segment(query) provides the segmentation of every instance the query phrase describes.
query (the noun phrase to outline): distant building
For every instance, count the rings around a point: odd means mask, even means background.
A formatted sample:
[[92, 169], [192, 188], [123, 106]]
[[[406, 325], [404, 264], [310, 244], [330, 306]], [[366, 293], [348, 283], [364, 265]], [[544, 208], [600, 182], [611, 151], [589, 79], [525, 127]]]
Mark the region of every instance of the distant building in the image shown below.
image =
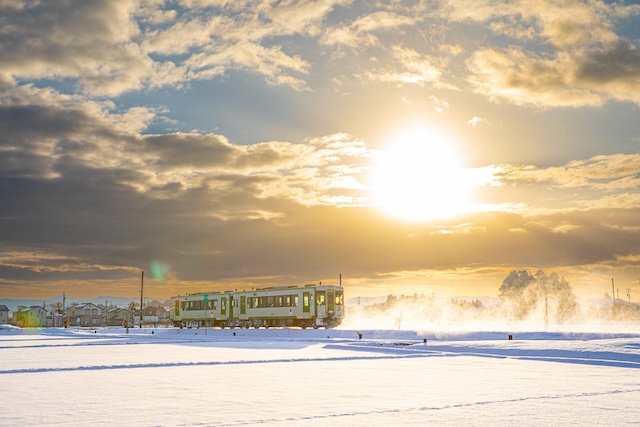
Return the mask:
[[0, 305], [0, 324], [7, 324], [9, 323], [9, 319], [8, 315], [9, 311], [8, 307], [5, 305]]
[[46, 326], [47, 311], [43, 307], [37, 306], [26, 307], [24, 306], [19, 306], [17, 311], [13, 312], [12, 323], [17, 326], [25, 328], [28, 327], [42, 327]]
[[131, 325], [131, 320], [132, 315], [130, 310], [125, 309], [121, 308], [112, 308], [105, 313], [105, 324], [108, 326], [125, 326], [124, 322], [127, 321]]
[[92, 303], [85, 303], [77, 305], [72, 305], [66, 309], [66, 314], [65, 323], [69, 326], [97, 327], [101, 326], [102, 308]]
[[162, 322], [168, 318], [168, 311], [164, 307], [160, 306], [150, 306], [144, 308], [142, 312], [143, 314], [143, 320], [144, 324], [149, 325], [151, 324], [156, 325]]

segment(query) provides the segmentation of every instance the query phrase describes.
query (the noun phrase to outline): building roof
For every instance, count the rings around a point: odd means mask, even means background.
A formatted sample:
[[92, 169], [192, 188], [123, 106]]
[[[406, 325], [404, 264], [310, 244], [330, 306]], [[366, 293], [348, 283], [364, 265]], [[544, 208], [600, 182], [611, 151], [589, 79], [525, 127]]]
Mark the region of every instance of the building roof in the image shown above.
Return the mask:
[[0, 305], [0, 311], [9, 311], [8, 307], [5, 305]]
[[92, 303], [88, 302], [89, 303], [83, 303], [74, 307], [79, 308], [84, 308], [88, 306], [92, 306], [97, 308], [101, 308], [96, 305]]
[[46, 312], [46, 311], [43, 307], [39, 306], [32, 306], [28, 307], [25, 307], [21, 309], [17, 310], [17, 312], [28, 312], [34, 310], [42, 310]]

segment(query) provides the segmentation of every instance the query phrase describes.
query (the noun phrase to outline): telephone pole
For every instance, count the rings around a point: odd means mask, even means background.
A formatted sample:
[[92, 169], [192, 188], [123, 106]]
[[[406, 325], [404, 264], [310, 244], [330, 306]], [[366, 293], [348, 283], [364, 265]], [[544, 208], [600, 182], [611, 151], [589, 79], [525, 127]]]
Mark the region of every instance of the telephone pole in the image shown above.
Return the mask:
[[142, 313], [143, 305], [143, 289], [144, 275], [144, 271], [142, 271], [141, 274], [141, 289], [140, 294], [141, 292], [140, 307], [140, 328], [144, 327], [143, 326], [143, 311]]
[[612, 277], [611, 281], [612, 285], [612, 296], [613, 304], [612, 309], [615, 314], [615, 291], [614, 280]]
[[64, 291], [63, 293], [62, 312], [62, 319], [63, 325], [66, 329], [67, 326], [66, 319], [66, 295]]

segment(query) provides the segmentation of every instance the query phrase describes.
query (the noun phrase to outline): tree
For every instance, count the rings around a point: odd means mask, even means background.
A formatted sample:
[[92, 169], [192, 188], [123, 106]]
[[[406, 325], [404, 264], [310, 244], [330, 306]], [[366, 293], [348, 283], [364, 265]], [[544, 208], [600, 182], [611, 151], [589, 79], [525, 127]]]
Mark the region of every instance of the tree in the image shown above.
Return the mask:
[[513, 270], [504, 280], [499, 288], [501, 300], [511, 304], [514, 316], [519, 319], [523, 319], [547, 301], [549, 305], [549, 312], [556, 320], [566, 320], [574, 314], [577, 306], [575, 296], [571, 287], [567, 281], [554, 272], [548, 275], [540, 270], [534, 275], [527, 271], [522, 270], [518, 271]]

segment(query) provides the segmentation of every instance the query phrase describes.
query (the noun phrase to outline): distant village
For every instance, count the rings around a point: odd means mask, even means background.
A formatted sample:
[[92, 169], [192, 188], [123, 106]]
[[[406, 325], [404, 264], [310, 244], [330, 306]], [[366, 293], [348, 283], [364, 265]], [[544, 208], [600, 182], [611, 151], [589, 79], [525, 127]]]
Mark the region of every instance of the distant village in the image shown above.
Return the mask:
[[62, 302], [48, 305], [18, 306], [12, 313], [6, 305], [0, 305], [0, 325], [9, 324], [23, 328], [56, 327], [104, 327], [108, 326], [137, 327], [141, 325], [154, 327], [159, 326], [166, 326], [170, 324], [168, 302], [153, 301], [148, 303], [140, 310], [140, 305], [131, 302], [127, 308], [123, 308], [106, 304], [95, 304], [91, 302], [83, 303], [74, 303], [66, 306]]

